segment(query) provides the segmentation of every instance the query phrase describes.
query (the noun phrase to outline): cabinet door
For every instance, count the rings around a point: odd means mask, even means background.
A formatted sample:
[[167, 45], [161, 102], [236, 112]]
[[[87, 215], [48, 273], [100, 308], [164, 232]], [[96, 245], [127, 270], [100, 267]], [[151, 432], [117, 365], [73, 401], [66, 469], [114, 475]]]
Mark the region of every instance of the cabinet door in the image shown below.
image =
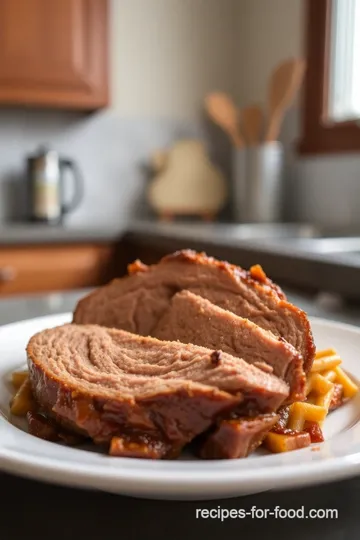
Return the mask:
[[38, 293], [42, 291], [65, 290], [95, 286], [105, 283], [114, 277], [115, 267], [114, 269], [115, 246], [110, 244], [101, 245], [93, 244], [79, 244], [75, 245], [37, 246], [0, 248], [0, 296], [25, 293]]
[[108, 104], [108, 63], [107, 0], [0, 0], [0, 104], [18, 104], [93, 110]]

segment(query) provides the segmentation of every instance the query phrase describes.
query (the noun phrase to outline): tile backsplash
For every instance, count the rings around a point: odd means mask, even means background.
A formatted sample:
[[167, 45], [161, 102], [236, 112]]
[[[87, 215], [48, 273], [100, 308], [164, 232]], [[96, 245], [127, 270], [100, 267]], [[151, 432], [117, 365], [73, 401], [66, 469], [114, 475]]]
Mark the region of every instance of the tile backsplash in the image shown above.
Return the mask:
[[[158, 118], [121, 118], [113, 110], [90, 115], [69, 112], [13, 109], [0, 110], [0, 221], [17, 221], [23, 219], [25, 204], [25, 168], [27, 155], [33, 153], [41, 145], [46, 144], [57, 150], [62, 155], [75, 160], [83, 173], [85, 185], [85, 196], [80, 206], [66, 218], [66, 223], [75, 226], [97, 225], [116, 226], [135, 216], [145, 217], [149, 214], [144, 195], [147, 180], [144, 167], [153, 151], [170, 145], [179, 138], [194, 137], [206, 140], [210, 143], [211, 136], [201, 123], [183, 122]], [[211, 157], [224, 169], [228, 161], [224, 156], [224, 140], [221, 144], [209, 145], [218, 150]]]
[[[18, 221], [23, 218], [25, 205], [25, 156], [34, 152], [41, 144], [48, 144], [64, 156], [76, 160], [83, 174], [85, 183], [85, 196], [80, 206], [66, 218], [66, 225], [80, 227], [89, 225], [96, 226], [117, 227], [134, 217], [146, 218], [151, 216], [144, 197], [147, 179], [144, 168], [154, 150], [170, 146], [176, 139], [188, 137], [201, 138], [207, 142], [211, 157], [222, 169], [227, 179], [231, 178], [231, 149], [225, 136], [208, 122], [190, 122], [157, 118], [123, 118], [112, 110], [90, 115], [72, 112], [18, 109], [1, 109], [0, 114], [0, 222]], [[283, 216], [285, 221], [306, 221], [321, 225], [345, 227], [360, 227], [360, 155], [350, 154], [301, 158], [295, 154], [295, 146], [298, 135], [298, 114], [296, 110], [290, 113], [285, 122], [282, 140], [286, 156], [284, 186], [284, 203]], [[231, 200], [219, 218], [225, 221], [231, 220]]]

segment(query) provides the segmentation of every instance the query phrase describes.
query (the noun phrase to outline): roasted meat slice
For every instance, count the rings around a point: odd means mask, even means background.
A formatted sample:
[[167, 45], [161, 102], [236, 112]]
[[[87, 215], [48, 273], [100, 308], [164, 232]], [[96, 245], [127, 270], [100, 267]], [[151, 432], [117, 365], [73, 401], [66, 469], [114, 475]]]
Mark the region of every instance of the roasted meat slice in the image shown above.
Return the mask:
[[138, 261], [129, 266], [129, 276], [115, 280], [91, 293], [79, 302], [74, 313], [73, 322], [80, 324], [95, 324], [122, 329], [145, 336], [152, 335], [156, 325], [167, 309], [174, 294], [185, 289], [206, 299], [212, 303], [241, 317], [249, 319], [260, 327], [289, 342], [302, 355], [305, 373], [310, 370], [315, 353], [315, 349], [309, 321], [305, 313], [287, 301], [281, 290], [257, 267], [248, 272], [238, 267], [189, 250], [184, 250], [163, 258], [157, 265], [147, 266]]
[[269, 430], [275, 425], [279, 417], [275, 414], [267, 414], [254, 417], [245, 417], [226, 420], [222, 420], [219, 424], [206, 438], [200, 447], [199, 456], [204, 459], [234, 459], [246, 457], [259, 446], [260, 446]]
[[174, 295], [168, 308], [153, 330], [153, 337], [164, 340], [178, 340], [184, 343], [191, 343], [216, 350], [220, 350], [242, 359], [285, 380], [290, 386], [290, 401], [303, 400], [305, 396], [305, 376], [302, 357], [296, 349], [284, 340], [277, 337], [247, 319], [238, 316], [213, 304], [207, 300], [188, 291], [185, 290]]
[[262, 413], [276, 410], [288, 396], [288, 387], [284, 381], [226, 353], [220, 353], [196, 345], [162, 341], [149, 337], [144, 337], [120, 330], [91, 325], [66, 324], [60, 327], [44, 330], [31, 338], [27, 347], [29, 375], [35, 399], [47, 414], [52, 415], [66, 427], [71, 428], [90, 437], [96, 442], [110, 442], [114, 437], [133, 436], [140, 432], [149, 436], [152, 441], [164, 441], [170, 445], [169, 453], [175, 453], [196, 436], [209, 428], [217, 419], [239, 407], [246, 408], [247, 403], [251, 404], [252, 411]]

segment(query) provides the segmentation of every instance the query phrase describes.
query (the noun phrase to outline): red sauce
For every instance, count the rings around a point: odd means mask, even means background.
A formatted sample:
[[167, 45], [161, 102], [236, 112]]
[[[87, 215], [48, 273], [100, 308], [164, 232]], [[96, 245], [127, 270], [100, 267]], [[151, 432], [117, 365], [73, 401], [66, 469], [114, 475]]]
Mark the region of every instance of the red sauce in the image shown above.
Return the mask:
[[319, 443], [324, 441], [324, 437], [321, 429], [319, 425], [315, 422], [307, 422], [305, 428], [304, 426], [304, 431], [308, 433], [309, 433], [311, 439], [311, 443]]

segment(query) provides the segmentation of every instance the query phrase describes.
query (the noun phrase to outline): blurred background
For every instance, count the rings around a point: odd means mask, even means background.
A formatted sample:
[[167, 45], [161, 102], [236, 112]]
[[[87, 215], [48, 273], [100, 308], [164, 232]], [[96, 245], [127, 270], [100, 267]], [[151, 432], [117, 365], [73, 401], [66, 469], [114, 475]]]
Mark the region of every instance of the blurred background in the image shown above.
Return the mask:
[[[330, 309], [360, 301], [360, 0], [93, 0], [0, 0], [0, 296], [4, 298], [58, 291], [83, 291], [124, 273], [129, 262], [137, 257], [150, 264], [174, 249], [193, 248], [247, 267], [257, 262], [284, 287]], [[53, 296], [54, 309], [63, 309], [62, 296]]]

